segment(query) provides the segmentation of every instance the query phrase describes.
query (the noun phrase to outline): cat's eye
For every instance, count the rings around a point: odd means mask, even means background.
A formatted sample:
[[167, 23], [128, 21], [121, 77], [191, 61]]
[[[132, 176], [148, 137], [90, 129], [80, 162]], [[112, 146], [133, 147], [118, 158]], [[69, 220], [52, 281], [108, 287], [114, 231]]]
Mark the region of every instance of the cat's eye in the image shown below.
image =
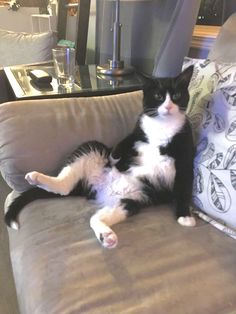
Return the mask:
[[159, 101], [163, 101], [164, 99], [163, 95], [160, 93], [155, 93], [154, 96], [155, 100]]
[[177, 92], [173, 94], [172, 97], [173, 101], [175, 101], [179, 99], [180, 99], [181, 95], [181, 93], [179, 92]]

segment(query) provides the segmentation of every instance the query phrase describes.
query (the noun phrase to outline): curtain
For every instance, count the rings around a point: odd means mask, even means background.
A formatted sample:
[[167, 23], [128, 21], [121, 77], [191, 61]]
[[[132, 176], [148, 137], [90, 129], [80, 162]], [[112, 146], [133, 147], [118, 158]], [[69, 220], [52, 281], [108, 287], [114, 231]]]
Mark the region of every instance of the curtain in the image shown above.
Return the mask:
[[[120, 5], [120, 21], [122, 25], [121, 32], [121, 59], [124, 60], [126, 65], [132, 65], [137, 69], [148, 74], [159, 75], [159, 76], [174, 75], [180, 71], [184, 55], [187, 54], [194, 25], [196, 21], [198, 11], [200, 4], [200, 0], [179, 0], [175, 1], [171, 0], [121, 0]], [[115, 1], [109, 0], [97, 0], [96, 17], [96, 45], [95, 52], [96, 58], [95, 62], [98, 64], [107, 63], [107, 61], [112, 55], [112, 34], [111, 29], [113, 24]], [[159, 60], [162, 60], [163, 54], [167, 54], [170, 59], [167, 61], [163, 58], [164, 66], [160, 67]], [[179, 56], [175, 56], [179, 53]]]

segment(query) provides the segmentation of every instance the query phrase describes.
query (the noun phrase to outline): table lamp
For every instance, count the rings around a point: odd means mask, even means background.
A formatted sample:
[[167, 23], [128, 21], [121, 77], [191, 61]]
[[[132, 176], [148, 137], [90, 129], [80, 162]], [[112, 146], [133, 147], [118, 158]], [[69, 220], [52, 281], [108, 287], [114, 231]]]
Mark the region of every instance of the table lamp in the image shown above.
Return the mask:
[[100, 65], [97, 66], [97, 72], [102, 74], [105, 75], [116, 76], [120, 76], [130, 74], [135, 70], [131, 67], [125, 67], [124, 65], [124, 61], [120, 60], [120, 50], [121, 44], [120, 46], [121, 38], [121, 29], [122, 25], [120, 23], [120, 0], [115, 0], [115, 16], [112, 29], [110, 30], [114, 33], [113, 34], [112, 59], [108, 59], [108, 64]]

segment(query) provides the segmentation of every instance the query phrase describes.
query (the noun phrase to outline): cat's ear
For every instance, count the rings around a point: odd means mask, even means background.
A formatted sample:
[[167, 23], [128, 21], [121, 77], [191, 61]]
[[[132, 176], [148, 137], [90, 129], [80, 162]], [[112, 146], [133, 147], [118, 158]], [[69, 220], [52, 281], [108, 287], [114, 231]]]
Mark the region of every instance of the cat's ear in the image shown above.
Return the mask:
[[146, 92], [144, 91], [148, 91], [152, 88], [156, 86], [156, 83], [157, 79], [155, 77], [142, 74], [143, 86], [143, 91]]
[[187, 68], [181, 73], [176, 77], [176, 84], [179, 86], [181, 86], [185, 88], [189, 88], [188, 87], [189, 84], [193, 73], [194, 67], [193, 65], [192, 65]]

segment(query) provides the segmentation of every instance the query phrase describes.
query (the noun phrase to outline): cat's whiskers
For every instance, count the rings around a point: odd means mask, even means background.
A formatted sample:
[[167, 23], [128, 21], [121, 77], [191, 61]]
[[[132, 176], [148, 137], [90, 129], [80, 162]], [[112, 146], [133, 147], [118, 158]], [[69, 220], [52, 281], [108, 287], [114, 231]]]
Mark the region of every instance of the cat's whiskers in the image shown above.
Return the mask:
[[158, 114], [158, 112], [156, 108], [145, 108], [144, 111], [144, 113], [150, 116], [157, 116]]
[[181, 112], [185, 112], [186, 111], [186, 107], [183, 106], [179, 106], [179, 109]]

